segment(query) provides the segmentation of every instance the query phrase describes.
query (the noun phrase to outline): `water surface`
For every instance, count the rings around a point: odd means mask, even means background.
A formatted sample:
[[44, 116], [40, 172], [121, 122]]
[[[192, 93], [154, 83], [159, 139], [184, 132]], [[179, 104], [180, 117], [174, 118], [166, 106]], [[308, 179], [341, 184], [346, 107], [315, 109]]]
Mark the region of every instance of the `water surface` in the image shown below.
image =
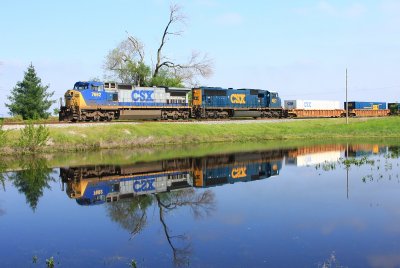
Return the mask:
[[45, 267], [47, 259], [53, 257], [56, 267], [129, 267], [133, 261], [140, 267], [171, 267], [175, 266], [214, 267], [400, 267], [400, 196], [398, 146], [382, 144], [350, 144], [344, 143], [307, 146], [294, 146], [220, 152], [214, 150], [210, 153], [178, 156], [135, 158], [114, 157], [114, 161], [104, 161], [104, 153], [95, 157], [56, 162], [44, 157], [18, 159], [2, 165], [0, 200], [0, 232], [1, 238], [0, 267]]

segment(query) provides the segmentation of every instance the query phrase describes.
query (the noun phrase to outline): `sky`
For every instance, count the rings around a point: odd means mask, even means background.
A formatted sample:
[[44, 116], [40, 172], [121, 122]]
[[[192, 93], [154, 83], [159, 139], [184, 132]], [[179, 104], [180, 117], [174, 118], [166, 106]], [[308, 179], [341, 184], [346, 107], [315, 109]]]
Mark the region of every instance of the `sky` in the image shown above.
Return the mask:
[[106, 55], [130, 34], [144, 42], [147, 64], [153, 64], [156, 57], [156, 51], [169, 15], [169, 6], [173, 3], [180, 5], [186, 17], [186, 23], [175, 28], [184, 31], [182, 36], [171, 37], [165, 47], [165, 55], [182, 63], [195, 51], [206, 53], [214, 62], [214, 73], [209, 79], [199, 79], [200, 85], [239, 88], [260, 88], [278, 92], [282, 99], [337, 100], [343, 102], [345, 98], [345, 70], [348, 69], [349, 100], [395, 102], [400, 100], [400, 1], [390, 0], [334, 0], [280, 0], [252, 1], [210, 0], [174, 1], [158, 0], [140, 1], [128, 0], [64, 1], [42, 0], [1, 0], [0, 31], [0, 116], [8, 116], [8, 110], [5, 105], [12, 89], [22, 78], [30, 63], [34, 65], [43, 84], [50, 86], [49, 90], [55, 92], [53, 99], [58, 100], [77, 81], [88, 80], [95, 77], [104, 79], [104, 64]]

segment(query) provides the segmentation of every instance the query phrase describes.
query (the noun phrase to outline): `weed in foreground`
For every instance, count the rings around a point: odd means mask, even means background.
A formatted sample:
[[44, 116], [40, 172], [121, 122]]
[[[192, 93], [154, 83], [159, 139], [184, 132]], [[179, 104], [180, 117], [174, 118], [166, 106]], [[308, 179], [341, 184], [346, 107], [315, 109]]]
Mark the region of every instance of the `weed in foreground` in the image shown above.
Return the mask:
[[20, 132], [20, 136], [18, 140], [18, 146], [23, 150], [23, 154], [27, 150], [32, 151], [30, 152], [35, 152], [41, 147], [45, 145], [50, 135], [48, 127], [41, 125], [35, 127], [32, 122], [29, 122]]
[[6, 144], [7, 136], [7, 131], [3, 130], [3, 122], [0, 122], [0, 147], [4, 146]]

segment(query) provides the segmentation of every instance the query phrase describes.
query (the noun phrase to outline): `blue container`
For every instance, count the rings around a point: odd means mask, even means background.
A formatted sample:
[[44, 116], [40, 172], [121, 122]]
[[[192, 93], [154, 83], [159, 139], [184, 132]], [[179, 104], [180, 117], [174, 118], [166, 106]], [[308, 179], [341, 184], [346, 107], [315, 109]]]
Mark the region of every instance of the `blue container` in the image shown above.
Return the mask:
[[[354, 109], [373, 110], [382, 110], [386, 109], [386, 103], [384, 102], [368, 102], [350, 101], [352, 102], [348, 102], [349, 106], [349, 110]], [[344, 109], [347, 109], [347, 106], [345, 101], [344, 104]]]

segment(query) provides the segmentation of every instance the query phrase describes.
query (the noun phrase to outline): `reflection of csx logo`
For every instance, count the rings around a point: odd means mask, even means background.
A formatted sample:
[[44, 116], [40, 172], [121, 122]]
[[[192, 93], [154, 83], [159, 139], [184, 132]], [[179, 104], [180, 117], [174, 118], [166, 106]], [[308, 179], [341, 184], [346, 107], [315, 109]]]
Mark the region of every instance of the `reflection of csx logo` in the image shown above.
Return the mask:
[[239, 168], [234, 168], [231, 173], [232, 178], [237, 179], [235, 178], [239, 178], [246, 177], [247, 176], [246, 171], [246, 167], [241, 167]]
[[154, 185], [155, 179], [147, 179], [149, 180], [143, 179], [145, 180], [136, 180], [133, 185], [133, 188], [135, 192], [142, 192], [151, 191], [155, 190], [155, 186]]
[[232, 94], [230, 97], [231, 104], [232, 103], [240, 104], [244, 104], [246, 103], [245, 100], [245, 94]]

